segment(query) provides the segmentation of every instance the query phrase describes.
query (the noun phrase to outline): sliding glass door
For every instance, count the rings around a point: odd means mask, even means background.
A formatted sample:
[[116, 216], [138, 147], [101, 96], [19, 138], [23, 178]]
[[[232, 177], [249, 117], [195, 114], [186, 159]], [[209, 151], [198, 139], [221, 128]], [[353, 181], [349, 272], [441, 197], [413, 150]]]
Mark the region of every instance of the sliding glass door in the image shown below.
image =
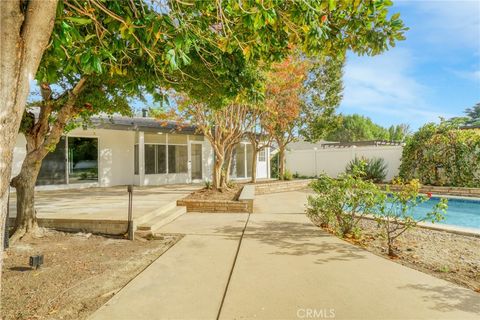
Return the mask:
[[202, 175], [202, 168], [203, 164], [202, 159], [202, 144], [198, 143], [191, 143], [191, 179], [194, 180], [200, 180], [203, 178]]
[[68, 138], [62, 137], [54, 151], [48, 153], [42, 162], [41, 168], [37, 180], [37, 185], [48, 185], [74, 183], [98, 182], [98, 138], [91, 138], [69, 137]]
[[68, 171], [69, 183], [73, 183], [98, 182], [98, 139], [94, 138], [90, 138], [68, 137], [68, 159], [69, 169]]

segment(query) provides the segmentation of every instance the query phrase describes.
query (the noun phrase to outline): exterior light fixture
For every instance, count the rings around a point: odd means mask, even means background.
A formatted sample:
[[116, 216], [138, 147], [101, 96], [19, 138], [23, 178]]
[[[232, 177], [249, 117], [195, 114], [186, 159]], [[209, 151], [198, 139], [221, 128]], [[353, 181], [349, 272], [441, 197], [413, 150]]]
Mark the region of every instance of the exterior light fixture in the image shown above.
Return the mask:
[[29, 261], [29, 265], [33, 268], [38, 269], [42, 264], [43, 266], [44, 260], [44, 256], [42, 255], [36, 255], [34, 256], [30, 256]]

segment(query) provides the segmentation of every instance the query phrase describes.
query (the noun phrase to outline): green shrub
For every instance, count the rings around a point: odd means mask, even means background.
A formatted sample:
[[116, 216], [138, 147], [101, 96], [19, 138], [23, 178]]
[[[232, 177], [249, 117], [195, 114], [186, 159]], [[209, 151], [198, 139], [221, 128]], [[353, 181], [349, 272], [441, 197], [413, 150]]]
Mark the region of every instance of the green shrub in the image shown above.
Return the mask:
[[414, 227], [420, 222], [429, 221], [433, 223], [443, 220], [447, 207], [447, 199], [441, 199], [431, 210], [421, 217], [414, 218], [413, 211], [419, 204], [429, 201], [429, 197], [425, 195], [419, 195], [420, 184], [418, 180], [412, 180], [408, 182], [404, 182], [401, 180], [396, 180], [393, 185], [399, 186], [400, 190], [392, 193], [387, 185], [387, 193], [379, 193], [376, 201], [378, 205], [375, 215], [377, 223], [383, 237], [387, 240], [388, 254], [395, 257], [394, 245], [397, 238], [406, 231]]
[[317, 180], [311, 183], [311, 187], [318, 195], [308, 197], [307, 215], [316, 217], [323, 227], [333, 227], [340, 236], [345, 237], [359, 237], [360, 231], [358, 224], [362, 217], [367, 214], [372, 214], [376, 204], [377, 194], [381, 191], [370, 181], [366, 181], [361, 178], [359, 173], [356, 168], [352, 174], [343, 174], [337, 180], [322, 174]]
[[383, 158], [373, 158], [369, 159], [363, 158], [359, 158], [355, 157], [355, 159], [349, 162], [346, 167], [346, 173], [353, 173], [355, 168], [359, 169], [359, 172], [362, 172], [361, 177], [365, 180], [373, 181], [377, 183], [385, 181], [387, 173], [387, 165]]
[[281, 180], [292, 180], [293, 178], [293, 177], [292, 173], [288, 170], [286, 168], [283, 176]]
[[458, 125], [454, 123], [444, 121], [438, 125], [433, 123], [427, 124], [418, 130], [412, 137], [408, 139], [402, 154], [402, 160], [400, 168], [400, 176], [406, 180], [417, 179], [423, 184], [468, 187], [480, 187], [480, 129], [458, 129]]

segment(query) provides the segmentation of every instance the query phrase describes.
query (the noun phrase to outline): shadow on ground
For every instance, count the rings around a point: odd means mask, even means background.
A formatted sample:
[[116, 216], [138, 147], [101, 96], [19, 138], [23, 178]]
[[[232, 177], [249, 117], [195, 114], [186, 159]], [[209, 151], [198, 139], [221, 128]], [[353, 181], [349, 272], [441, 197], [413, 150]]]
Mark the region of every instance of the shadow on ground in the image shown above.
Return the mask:
[[466, 289], [458, 287], [436, 285], [436, 286], [421, 284], [411, 284], [405, 286], [399, 287], [399, 289], [416, 290], [423, 292], [423, 300], [429, 302], [434, 302], [434, 306], [432, 309], [445, 312], [457, 310], [474, 313], [480, 316], [480, 295], [474, 293]]
[[[262, 222], [256, 222], [253, 226], [249, 224], [244, 235], [244, 239], [251, 239], [272, 248], [270, 254], [281, 255], [290, 255], [295, 256], [312, 255], [318, 257], [314, 262], [320, 264], [327, 263], [331, 261], [351, 261], [365, 258], [365, 251], [332, 236], [326, 232], [310, 224], [290, 222], [284, 222], [264, 221]], [[231, 233], [239, 230], [236, 228], [228, 227], [217, 228], [216, 232], [220, 234]]]

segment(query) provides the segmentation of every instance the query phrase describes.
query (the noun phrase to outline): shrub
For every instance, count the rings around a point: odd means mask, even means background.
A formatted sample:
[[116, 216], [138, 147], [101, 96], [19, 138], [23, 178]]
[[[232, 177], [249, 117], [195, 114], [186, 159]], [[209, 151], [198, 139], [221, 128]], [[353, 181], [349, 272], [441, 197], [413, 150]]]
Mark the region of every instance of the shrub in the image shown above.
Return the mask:
[[412, 180], [409, 182], [404, 182], [401, 180], [396, 180], [393, 185], [400, 186], [400, 190], [395, 192], [391, 192], [387, 185], [387, 193], [379, 193], [377, 198], [378, 208], [375, 213], [377, 224], [387, 241], [388, 251], [389, 256], [395, 256], [394, 247], [396, 239], [402, 234], [408, 230], [416, 226], [419, 222], [430, 221], [433, 223], [443, 220], [447, 207], [447, 199], [441, 199], [437, 204], [433, 206], [431, 210], [421, 217], [416, 218], [412, 215], [415, 207], [424, 202], [429, 200], [429, 196], [419, 195], [420, 184], [418, 180]]
[[281, 180], [292, 180], [293, 178], [293, 177], [292, 173], [288, 170], [286, 168], [283, 176]]
[[423, 184], [468, 187], [480, 187], [480, 129], [458, 129], [458, 125], [454, 123], [444, 121], [438, 125], [433, 123], [427, 124], [418, 130], [412, 137], [408, 139], [402, 154], [402, 162], [400, 168], [400, 176], [406, 180], [417, 179]]
[[361, 232], [357, 225], [364, 215], [368, 214], [372, 214], [376, 204], [377, 194], [381, 191], [370, 181], [366, 181], [361, 178], [359, 173], [356, 168], [353, 173], [340, 176], [339, 179], [333, 179], [325, 175], [320, 176], [317, 180], [311, 183], [311, 187], [318, 195], [308, 197], [307, 215], [316, 217], [321, 225], [325, 227], [333, 227], [340, 236], [345, 237], [351, 236], [357, 238]]
[[209, 180], [205, 180], [204, 185], [205, 185], [205, 189], [212, 189], [212, 182]]
[[387, 173], [387, 165], [383, 158], [373, 158], [369, 159], [363, 158], [359, 158], [355, 157], [355, 159], [349, 162], [346, 167], [346, 173], [352, 173], [356, 167], [360, 171], [357, 172], [362, 172], [361, 177], [365, 180], [369, 180], [377, 183], [385, 180]]

